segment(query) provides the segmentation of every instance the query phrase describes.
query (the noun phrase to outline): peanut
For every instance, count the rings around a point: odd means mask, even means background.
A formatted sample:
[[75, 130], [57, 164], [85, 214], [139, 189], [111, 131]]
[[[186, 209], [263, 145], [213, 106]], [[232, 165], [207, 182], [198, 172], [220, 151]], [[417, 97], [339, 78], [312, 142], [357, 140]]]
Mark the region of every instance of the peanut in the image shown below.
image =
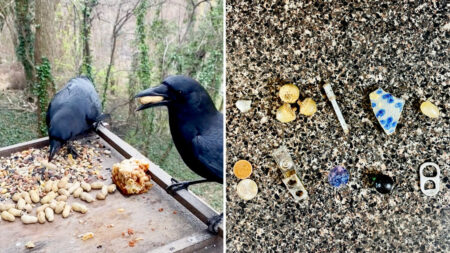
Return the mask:
[[26, 202], [23, 198], [20, 198], [17, 202], [16, 208], [20, 210], [23, 210], [25, 208]]
[[22, 198], [27, 202], [25, 203], [32, 204], [32, 201], [30, 196], [28, 192], [22, 192]]
[[38, 222], [38, 218], [37, 217], [25, 214], [21, 216], [21, 219], [24, 224], [33, 224]]
[[58, 191], [59, 194], [61, 195], [70, 196], [69, 191], [63, 188], [60, 188]]
[[82, 192], [80, 195], [80, 199], [85, 201], [89, 203], [93, 202], [94, 200], [94, 198], [88, 193]]
[[22, 198], [22, 197], [21, 193], [16, 193], [12, 196], [12, 200], [16, 202], [21, 198]]
[[70, 210], [71, 212], [72, 206], [70, 204], [66, 204], [62, 213], [62, 217], [65, 218], [67, 218], [70, 214]]
[[55, 213], [57, 214], [61, 214], [63, 211], [66, 204], [66, 203], [62, 201], [58, 201], [60, 202], [57, 202], [55, 209]]
[[91, 191], [91, 185], [85, 182], [81, 182], [81, 187], [82, 187], [84, 191], [89, 192]]
[[14, 215], [13, 215], [6, 211], [4, 211], [1, 213], [1, 217], [3, 220], [12, 222], [16, 220], [15, 219]]
[[15, 205], [11, 203], [0, 203], [0, 212], [6, 211], [10, 209], [10, 208], [14, 208]]
[[96, 198], [99, 200], [105, 200], [106, 199], [106, 195], [104, 195], [104, 194], [100, 192], [96, 194]]
[[50, 180], [46, 182], [44, 187], [44, 191], [48, 193], [48, 192], [52, 191], [53, 184], [53, 180]]
[[112, 184], [107, 187], [108, 193], [110, 193], [110, 194], [115, 192], [117, 187], [116, 186], [115, 184]]
[[41, 206], [36, 209], [36, 213], [44, 212], [44, 211], [48, 206], [49, 208], [49, 204], [45, 204]]
[[41, 211], [37, 213], [37, 217], [40, 224], [42, 224], [46, 222], [46, 219], [44, 211]]
[[71, 194], [75, 191], [75, 190], [79, 188], [81, 184], [79, 183], [81, 182], [76, 181], [78, 182], [73, 183], [71, 187], [70, 187], [68, 191], [70, 195]]
[[101, 189], [103, 185], [103, 183], [99, 181], [91, 183], [91, 188], [94, 189]]
[[54, 181], [52, 185], [52, 190], [50, 191], [57, 192], [58, 191], [58, 187], [59, 179], [58, 181]]
[[87, 212], [88, 210], [86, 206], [82, 204], [78, 203], [73, 203], [72, 205], [72, 209], [77, 212], [83, 213], [83, 214]]
[[52, 191], [48, 193], [46, 193], [48, 194], [41, 199], [41, 204], [47, 204], [52, 200], [57, 197], [58, 194], [56, 192]]
[[73, 196], [76, 198], [80, 197], [81, 193], [83, 192], [83, 188], [80, 187], [73, 192]]
[[101, 193], [106, 196], [108, 195], [108, 187], [105, 185], [103, 185], [101, 189]]
[[68, 197], [69, 196], [63, 195], [61, 195], [57, 197], [56, 200], [59, 201], [67, 201]]
[[106, 199], [106, 197], [108, 194], [108, 186], [104, 185], [103, 185], [101, 189], [101, 192], [99, 193], [97, 193], [96, 198], [100, 200], [102, 200]]
[[22, 215], [22, 211], [15, 208], [12, 208], [8, 210], [8, 214], [9, 213], [14, 216], [19, 217]]
[[57, 202], [56, 200], [52, 200], [49, 205], [50, 208], [54, 210], [55, 210]]
[[26, 204], [24, 208], [28, 214], [29, 213], [31, 212], [33, 208], [30, 204]]
[[48, 206], [45, 210], [45, 215], [48, 221], [50, 222], [54, 221], [54, 213], [53, 209], [52, 209], [49, 207]]
[[58, 182], [57, 187], [60, 189], [67, 189], [67, 185], [68, 185], [69, 178], [67, 176], [65, 177], [64, 177]]
[[34, 203], [38, 203], [40, 200], [40, 198], [38, 192], [35, 190], [30, 190], [29, 193], [31, 199]]

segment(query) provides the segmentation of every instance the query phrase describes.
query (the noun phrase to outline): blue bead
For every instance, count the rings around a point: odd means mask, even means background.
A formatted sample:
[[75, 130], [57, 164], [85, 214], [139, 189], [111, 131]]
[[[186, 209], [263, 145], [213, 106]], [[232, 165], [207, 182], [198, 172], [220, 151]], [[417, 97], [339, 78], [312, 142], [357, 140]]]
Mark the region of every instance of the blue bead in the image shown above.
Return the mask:
[[380, 120], [380, 122], [383, 126], [386, 122], [385, 120]]
[[376, 107], [376, 103], [372, 103], [372, 107]]
[[382, 92], [381, 88], [380, 90], [379, 88], [376, 92], [377, 94], [381, 94]]
[[392, 97], [388, 98], [388, 103], [393, 103], [394, 102], [394, 98], [391, 96]]
[[403, 104], [402, 106], [402, 103], [399, 102], [395, 104], [395, 107], [398, 108], [402, 108]]
[[394, 122], [391, 124], [393, 128], [394, 127], [397, 125], [397, 122]]
[[349, 179], [349, 174], [347, 170], [343, 167], [341, 166], [337, 166], [330, 170], [328, 177], [328, 180], [331, 185], [335, 187], [339, 187], [348, 183]]

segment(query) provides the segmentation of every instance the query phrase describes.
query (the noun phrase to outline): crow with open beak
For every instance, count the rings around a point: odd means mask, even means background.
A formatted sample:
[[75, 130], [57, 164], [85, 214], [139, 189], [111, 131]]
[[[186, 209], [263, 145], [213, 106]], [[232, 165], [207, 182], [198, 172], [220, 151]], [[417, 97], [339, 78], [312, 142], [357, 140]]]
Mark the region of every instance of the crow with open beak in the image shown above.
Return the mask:
[[77, 153], [68, 142], [85, 133], [95, 128], [98, 124], [105, 116], [102, 112], [101, 104], [97, 93], [91, 81], [86, 77], [78, 77], [70, 80], [52, 99], [47, 109], [46, 120], [50, 145], [49, 156], [48, 160], [51, 161], [55, 155], [64, 144], [68, 143], [67, 149], [76, 159]]
[[[170, 129], [174, 143], [181, 157], [189, 168], [204, 179], [179, 183], [174, 180], [175, 183], [168, 187], [167, 191], [172, 194], [176, 191], [183, 189], [187, 189], [190, 185], [207, 182], [215, 182], [223, 184], [223, 114], [217, 111], [213, 102], [207, 92], [197, 81], [185, 76], [170, 76], [163, 81], [161, 85], [144, 90], [136, 95], [142, 105], [137, 110], [141, 110], [158, 106], [165, 106], [168, 108]], [[217, 227], [223, 218], [223, 214], [210, 219], [209, 228], [210, 232], [217, 232]]]

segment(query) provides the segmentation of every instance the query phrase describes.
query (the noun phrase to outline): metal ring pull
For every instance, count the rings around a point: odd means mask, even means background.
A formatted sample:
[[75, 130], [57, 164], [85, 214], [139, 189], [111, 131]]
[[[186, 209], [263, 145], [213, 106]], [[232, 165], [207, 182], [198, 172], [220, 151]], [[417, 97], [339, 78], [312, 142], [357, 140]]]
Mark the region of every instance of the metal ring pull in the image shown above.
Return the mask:
[[[439, 166], [435, 163], [431, 162], [425, 162], [427, 163], [423, 163], [420, 167], [420, 187], [422, 192], [427, 196], [434, 196], [439, 192], [440, 186], [440, 170]], [[428, 177], [423, 174], [423, 170], [428, 166], [433, 166], [436, 170], [436, 175], [433, 177]], [[433, 189], [425, 189], [425, 185], [427, 181], [431, 181], [435, 184]]]

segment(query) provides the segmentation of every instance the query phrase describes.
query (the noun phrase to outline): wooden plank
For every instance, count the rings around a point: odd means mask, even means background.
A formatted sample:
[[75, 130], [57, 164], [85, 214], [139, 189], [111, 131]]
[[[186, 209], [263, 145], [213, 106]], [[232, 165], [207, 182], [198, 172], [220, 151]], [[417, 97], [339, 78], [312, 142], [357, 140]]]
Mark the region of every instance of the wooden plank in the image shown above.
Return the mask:
[[211, 253], [216, 252], [222, 252], [222, 248], [221, 246], [222, 242], [218, 240], [218, 237], [213, 235], [206, 231], [203, 231], [186, 237], [163, 246], [157, 249], [150, 251], [152, 253], [165, 253], [172, 252], [181, 253], [194, 252], [198, 252], [202, 251]]
[[49, 141], [48, 137], [42, 137], [44, 138], [37, 139], [30, 141], [13, 145], [5, 147], [1, 147], [0, 150], [0, 157], [4, 157], [9, 156], [9, 154], [22, 151], [31, 148], [41, 148], [49, 144]]
[[[161, 168], [150, 161], [143, 155], [133, 147], [101, 125], [97, 130], [98, 135], [100, 136], [122, 155], [126, 158], [135, 157], [140, 159], [144, 159], [150, 162], [150, 173], [154, 182], [155, 182], [164, 189], [172, 184], [172, 177], [164, 171]], [[219, 214], [206, 203], [189, 191], [185, 190], [180, 190], [173, 195], [173, 197], [194, 214], [199, 219], [206, 224], [208, 219]], [[219, 227], [219, 236], [223, 237], [223, 223]]]

